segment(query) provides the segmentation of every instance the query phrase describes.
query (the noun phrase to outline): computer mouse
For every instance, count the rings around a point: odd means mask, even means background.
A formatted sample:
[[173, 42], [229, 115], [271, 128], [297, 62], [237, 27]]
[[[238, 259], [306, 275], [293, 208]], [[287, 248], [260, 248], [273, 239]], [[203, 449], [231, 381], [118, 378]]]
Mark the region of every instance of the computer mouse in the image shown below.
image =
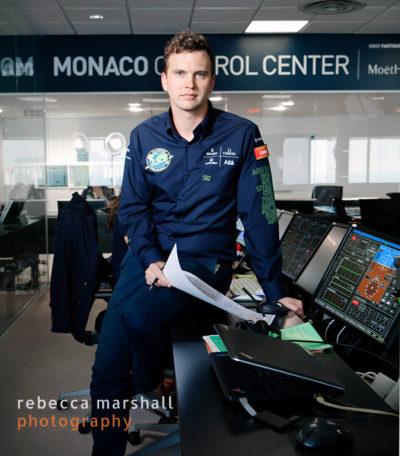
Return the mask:
[[304, 448], [317, 450], [334, 449], [348, 449], [352, 447], [353, 443], [353, 437], [345, 427], [328, 419], [322, 418], [315, 418], [314, 420], [303, 425], [296, 434], [296, 439], [299, 445]]
[[287, 314], [288, 310], [284, 305], [277, 301], [268, 301], [260, 305], [262, 309], [265, 314], [282, 315]]

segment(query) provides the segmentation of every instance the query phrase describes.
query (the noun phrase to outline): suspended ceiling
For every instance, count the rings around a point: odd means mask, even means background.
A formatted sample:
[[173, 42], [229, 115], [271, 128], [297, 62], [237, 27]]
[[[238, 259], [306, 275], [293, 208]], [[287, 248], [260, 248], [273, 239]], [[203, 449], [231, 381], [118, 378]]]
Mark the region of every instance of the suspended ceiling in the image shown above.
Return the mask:
[[[400, 33], [400, 0], [359, 0], [366, 5], [360, 10], [344, 14], [311, 14], [300, 11], [298, 7], [315, 0], [0, 0], [0, 35], [47, 35], [128, 34], [172, 34], [189, 27], [201, 33], [243, 33], [252, 20], [307, 20], [310, 22], [298, 33]], [[98, 14], [103, 16], [103, 20], [90, 20], [89, 15]], [[336, 0], [342, 2], [346, 0]]]

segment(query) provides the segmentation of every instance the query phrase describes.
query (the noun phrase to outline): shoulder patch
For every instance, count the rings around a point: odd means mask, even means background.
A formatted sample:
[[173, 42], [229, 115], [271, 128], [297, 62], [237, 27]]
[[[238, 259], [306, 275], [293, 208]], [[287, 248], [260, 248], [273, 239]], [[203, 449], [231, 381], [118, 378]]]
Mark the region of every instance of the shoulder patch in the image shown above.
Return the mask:
[[268, 145], [264, 145], [253, 149], [253, 152], [254, 150], [256, 160], [258, 160], [269, 156], [269, 152], [267, 146]]

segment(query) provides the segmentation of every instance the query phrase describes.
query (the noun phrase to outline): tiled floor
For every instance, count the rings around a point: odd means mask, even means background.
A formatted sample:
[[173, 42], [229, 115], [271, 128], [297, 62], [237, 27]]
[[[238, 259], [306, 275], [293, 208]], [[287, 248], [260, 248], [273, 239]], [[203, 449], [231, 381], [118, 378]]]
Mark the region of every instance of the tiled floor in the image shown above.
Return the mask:
[[[88, 388], [95, 351], [95, 347], [90, 347], [77, 343], [71, 335], [51, 333], [50, 326], [49, 294], [47, 290], [39, 299], [32, 303], [0, 337], [0, 363], [1, 369], [0, 382], [1, 386], [0, 441], [1, 454], [17, 456], [21, 455], [38, 456], [89, 456], [91, 452], [91, 434], [82, 435], [71, 427], [86, 414], [85, 400], [75, 409], [60, 411], [52, 409], [50, 401], [58, 399], [58, 393]], [[155, 422], [158, 418], [155, 414], [143, 411], [135, 411], [132, 422]], [[178, 445], [167, 451], [152, 454], [167, 456], [180, 456], [180, 449]], [[96, 302], [91, 314], [97, 314], [97, 308], [104, 307], [104, 303]], [[127, 455], [131, 454], [135, 448], [128, 444]], [[149, 443], [151, 439], [146, 439], [144, 445]], [[27, 400], [33, 401], [32, 406]]]

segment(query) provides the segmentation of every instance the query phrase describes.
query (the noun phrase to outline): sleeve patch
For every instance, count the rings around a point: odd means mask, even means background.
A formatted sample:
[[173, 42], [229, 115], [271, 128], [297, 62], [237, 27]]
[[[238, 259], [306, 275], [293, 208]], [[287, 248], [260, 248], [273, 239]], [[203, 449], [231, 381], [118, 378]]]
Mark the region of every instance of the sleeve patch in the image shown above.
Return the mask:
[[269, 152], [267, 146], [268, 145], [264, 145], [253, 149], [253, 152], [254, 150], [256, 160], [258, 160], [269, 156]]

